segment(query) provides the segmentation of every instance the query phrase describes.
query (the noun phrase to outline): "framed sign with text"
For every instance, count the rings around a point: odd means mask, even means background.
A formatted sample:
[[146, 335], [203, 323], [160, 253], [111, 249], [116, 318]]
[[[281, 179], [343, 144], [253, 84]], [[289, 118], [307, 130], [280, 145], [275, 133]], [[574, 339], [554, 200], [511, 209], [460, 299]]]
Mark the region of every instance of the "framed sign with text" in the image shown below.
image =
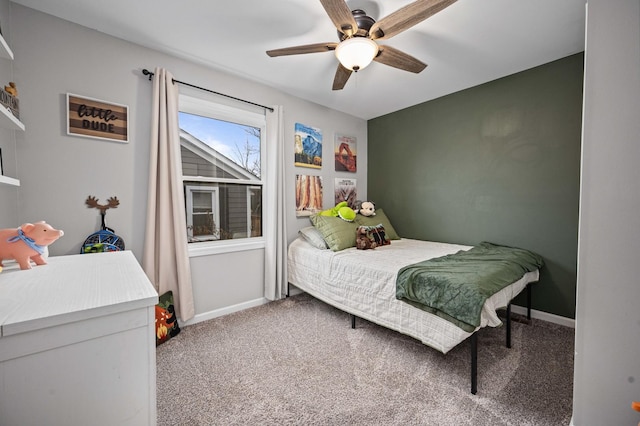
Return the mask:
[[67, 134], [107, 140], [128, 143], [128, 106], [67, 93]]

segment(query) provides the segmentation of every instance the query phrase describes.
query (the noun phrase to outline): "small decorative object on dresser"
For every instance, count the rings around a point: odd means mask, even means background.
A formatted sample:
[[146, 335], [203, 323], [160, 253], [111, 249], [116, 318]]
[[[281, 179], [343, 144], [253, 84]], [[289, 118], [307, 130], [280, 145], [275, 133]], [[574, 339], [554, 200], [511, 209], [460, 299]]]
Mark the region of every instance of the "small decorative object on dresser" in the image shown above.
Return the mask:
[[36, 265], [44, 265], [47, 263], [42, 257], [46, 247], [54, 242], [59, 238], [64, 235], [64, 231], [55, 229], [44, 221], [41, 221], [34, 224], [30, 223], [25, 223], [18, 228], [10, 229], [0, 229], [0, 268], [2, 265], [2, 261], [8, 259], [15, 259], [22, 270], [32, 269], [30, 261], [34, 261]]

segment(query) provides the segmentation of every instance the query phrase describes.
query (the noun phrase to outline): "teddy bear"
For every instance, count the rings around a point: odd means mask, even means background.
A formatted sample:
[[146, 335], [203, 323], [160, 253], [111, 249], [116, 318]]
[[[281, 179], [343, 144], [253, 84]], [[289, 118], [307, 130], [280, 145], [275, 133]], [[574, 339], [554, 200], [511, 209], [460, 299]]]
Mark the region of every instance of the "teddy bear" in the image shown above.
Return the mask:
[[33, 223], [25, 223], [18, 228], [0, 229], [0, 267], [2, 267], [2, 261], [6, 259], [15, 259], [22, 270], [31, 269], [32, 267], [30, 261], [33, 261], [37, 265], [44, 265], [47, 263], [42, 256], [45, 252], [46, 247], [54, 242], [59, 238], [64, 235], [64, 231], [55, 229], [44, 221]]
[[373, 202], [369, 201], [362, 201], [358, 200], [357, 202], [356, 200], [356, 205], [355, 212], [364, 216], [368, 217], [375, 216], [375, 205]]
[[356, 248], [361, 250], [372, 249], [376, 248], [379, 245], [369, 237], [367, 227], [363, 226], [359, 226], [356, 231]]
[[348, 222], [352, 222], [355, 218], [356, 214], [354, 210], [349, 207], [347, 202], [345, 201], [339, 203], [335, 206], [333, 208], [321, 211], [319, 214], [323, 216], [328, 216], [339, 217], [344, 220]]

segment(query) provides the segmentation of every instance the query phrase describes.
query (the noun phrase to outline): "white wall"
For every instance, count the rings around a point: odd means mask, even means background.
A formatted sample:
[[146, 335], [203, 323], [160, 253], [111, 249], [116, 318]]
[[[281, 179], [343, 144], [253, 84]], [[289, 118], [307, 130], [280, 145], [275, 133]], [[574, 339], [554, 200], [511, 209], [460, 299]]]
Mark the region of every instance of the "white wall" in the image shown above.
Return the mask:
[[640, 401], [640, 279], [638, 273], [640, 244], [640, 0], [588, 0], [585, 77], [584, 122], [578, 265], [574, 402], [574, 424], [578, 426], [599, 425], [636, 425], [640, 420], [640, 414], [630, 408], [631, 401]]
[[[142, 256], [147, 192], [149, 128], [152, 85], [140, 72], [144, 68], [165, 67], [177, 79], [265, 105], [283, 105], [285, 117], [285, 139], [291, 162], [287, 169], [290, 212], [287, 217], [289, 240], [294, 239], [298, 228], [309, 224], [308, 219], [295, 219], [294, 178], [296, 173], [321, 174], [325, 180], [325, 208], [333, 204], [333, 178], [339, 175], [333, 171], [332, 150], [334, 132], [343, 132], [358, 137], [359, 171], [353, 177], [358, 179], [359, 193], [366, 198], [366, 121], [313, 104], [250, 81], [117, 39], [106, 35], [15, 4], [11, 4], [12, 45], [16, 58], [13, 65], [20, 96], [21, 117], [28, 130], [17, 136], [18, 176], [21, 180], [17, 216], [0, 223], [6, 226], [16, 226], [25, 221], [44, 220], [65, 231], [65, 236], [50, 247], [51, 255], [76, 254], [85, 238], [100, 226], [99, 210], [85, 208], [84, 202], [88, 195], [94, 195], [103, 202], [116, 195], [121, 203], [118, 208], [107, 212], [106, 223], [122, 237], [139, 260]], [[233, 255], [211, 256], [192, 259], [192, 264], [197, 314], [263, 297], [263, 279], [262, 264], [255, 262], [255, 252], [241, 252]], [[66, 96], [68, 92], [129, 106], [129, 144], [111, 142], [66, 135]], [[323, 129], [325, 165], [322, 170], [296, 169], [293, 165], [293, 132], [295, 121]], [[252, 264], [255, 268], [248, 271], [247, 264]]]
[[[0, 183], [0, 228], [18, 227], [19, 223], [18, 209], [17, 205], [18, 201], [18, 187]], [[17, 174], [16, 149], [16, 142], [15, 131], [6, 129], [0, 127], [0, 149], [2, 152], [2, 170], [4, 175], [10, 177], [15, 178]], [[11, 46], [11, 23], [9, 19], [10, 13], [10, 5], [8, 0], [0, 0], [0, 27], [4, 38]], [[14, 81], [13, 68], [13, 62], [9, 59], [0, 58], [0, 87], [7, 85], [10, 81]]]

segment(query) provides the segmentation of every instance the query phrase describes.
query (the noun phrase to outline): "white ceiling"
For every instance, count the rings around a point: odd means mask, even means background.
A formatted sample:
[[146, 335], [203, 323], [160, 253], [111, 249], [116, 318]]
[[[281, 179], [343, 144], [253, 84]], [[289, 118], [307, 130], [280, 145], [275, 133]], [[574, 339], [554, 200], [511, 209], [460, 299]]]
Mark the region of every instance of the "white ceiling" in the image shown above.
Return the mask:
[[[338, 40], [336, 30], [318, 0], [118, 0], [96, 1], [60, 0], [12, 0], [17, 3], [150, 48], [254, 80], [307, 100], [366, 119], [370, 119], [567, 56], [584, 50], [584, 20], [586, 0], [461, 0], [403, 33], [381, 43], [397, 48], [427, 63], [428, 67], [418, 75], [374, 62], [365, 69], [353, 74], [342, 91], [330, 90], [338, 62], [332, 52], [270, 58], [264, 51], [278, 48]], [[345, 0], [351, 9], [361, 8], [376, 21], [407, 4], [412, 0]]]

